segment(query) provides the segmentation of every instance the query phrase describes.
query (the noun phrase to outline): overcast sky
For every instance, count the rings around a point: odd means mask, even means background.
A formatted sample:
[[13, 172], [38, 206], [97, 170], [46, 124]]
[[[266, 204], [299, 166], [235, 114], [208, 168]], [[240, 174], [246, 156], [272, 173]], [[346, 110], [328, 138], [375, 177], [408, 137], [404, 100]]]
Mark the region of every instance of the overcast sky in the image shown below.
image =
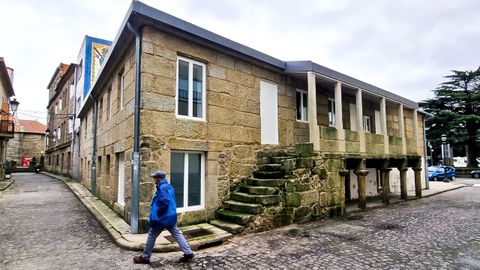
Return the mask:
[[[432, 91], [451, 70], [472, 70], [480, 66], [480, 25], [478, 17], [480, 10], [480, 0], [407, 0], [399, 1], [377, 0], [301, 0], [187, 0], [181, 1], [143, 0], [149, 5], [240, 43], [282, 60], [310, 60], [417, 102], [433, 96]], [[0, 0], [0, 57], [4, 57], [7, 65], [15, 70], [14, 89], [20, 103], [18, 117], [46, 122], [46, 108], [48, 101], [47, 85], [59, 63], [75, 63], [84, 35], [113, 40], [131, 2], [126, 0]]]

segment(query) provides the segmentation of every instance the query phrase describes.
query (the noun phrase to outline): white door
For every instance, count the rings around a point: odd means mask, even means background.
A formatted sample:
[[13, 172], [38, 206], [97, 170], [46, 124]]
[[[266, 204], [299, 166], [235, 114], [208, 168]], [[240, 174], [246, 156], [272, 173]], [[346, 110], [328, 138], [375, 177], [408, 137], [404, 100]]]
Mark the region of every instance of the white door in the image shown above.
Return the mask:
[[278, 144], [278, 100], [277, 85], [266, 81], [260, 81], [260, 106], [261, 128], [261, 144]]
[[122, 205], [123, 207], [125, 204], [125, 159], [123, 151], [122, 153], [117, 153], [118, 165], [118, 193], [117, 200], [118, 204]]
[[357, 124], [357, 117], [356, 104], [352, 103], [349, 104], [350, 122], [350, 130], [353, 131], [358, 131]]

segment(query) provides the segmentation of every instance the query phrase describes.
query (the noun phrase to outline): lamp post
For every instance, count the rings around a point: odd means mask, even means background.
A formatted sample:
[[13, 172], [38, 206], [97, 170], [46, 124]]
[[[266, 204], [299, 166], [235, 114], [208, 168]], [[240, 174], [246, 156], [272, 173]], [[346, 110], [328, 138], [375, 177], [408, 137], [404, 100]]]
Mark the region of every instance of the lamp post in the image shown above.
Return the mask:
[[447, 138], [446, 134], [442, 134], [441, 136], [442, 146], [442, 159], [444, 167], [444, 177], [443, 181], [448, 181], [447, 174], [447, 169], [446, 165], [448, 164], [447, 161], [447, 155], [448, 157], [446, 143], [447, 142]]

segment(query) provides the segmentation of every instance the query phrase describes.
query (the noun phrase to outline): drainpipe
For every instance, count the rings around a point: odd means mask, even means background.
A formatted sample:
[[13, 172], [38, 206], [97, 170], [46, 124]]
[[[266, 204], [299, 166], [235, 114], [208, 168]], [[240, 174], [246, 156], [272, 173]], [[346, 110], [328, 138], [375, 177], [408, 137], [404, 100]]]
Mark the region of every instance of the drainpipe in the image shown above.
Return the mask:
[[97, 118], [98, 100], [89, 95], [90, 98], [93, 99], [94, 103], [93, 109], [92, 124], [93, 142], [92, 149], [92, 157], [91, 176], [91, 192], [93, 196], [96, 196], [96, 156], [97, 150], [96, 152], [97, 140]]
[[139, 133], [140, 111], [141, 78], [141, 51], [142, 47], [141, 40], [141, 27], [139, 31], [134, 29], [129, 21], [127, 24], [128, 29], [135, 34], [135, 85], [134, 108], [134, 125], [132, 162], [131, 203], [131, 232], [135, 234], [138, 233], [139, 207], [139, 168], [140, 164], [139, 141]]
[[424, 149], [424, 167], [425, 181], [426, 189], [429, 189], [428, 170], [427, 150], [426, 131], [425, 127], [427, 115], [425, 113], [423, 119], [423, 123]]

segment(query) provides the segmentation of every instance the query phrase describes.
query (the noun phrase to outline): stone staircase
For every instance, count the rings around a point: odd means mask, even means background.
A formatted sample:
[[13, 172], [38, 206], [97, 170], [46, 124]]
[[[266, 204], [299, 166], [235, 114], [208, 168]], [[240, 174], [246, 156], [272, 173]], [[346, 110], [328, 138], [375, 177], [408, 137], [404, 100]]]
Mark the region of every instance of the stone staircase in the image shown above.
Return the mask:
[[265, 226], [264, 221], [265, 215], [270, 216], [281, 210], [281, 205], [283, 201], [283, 191], [286, 179], [284, 166], [280, 163], [269, 163], [272, 162], [279, 161], [279, 157], [274, 158], [269, 158], [267, 164], [263, 164], [259, 166], [258, 170], [254, 171], [252, 178], [246, 179], [238, 189], [230, 194], [229, 199], [223, 202], [223, 208], [216, 210], [216, 219], [211, 221], [212, 224], [234, 234], [240, 233], [244, 231], [257, 231], [269, 229], [270, 226]]

